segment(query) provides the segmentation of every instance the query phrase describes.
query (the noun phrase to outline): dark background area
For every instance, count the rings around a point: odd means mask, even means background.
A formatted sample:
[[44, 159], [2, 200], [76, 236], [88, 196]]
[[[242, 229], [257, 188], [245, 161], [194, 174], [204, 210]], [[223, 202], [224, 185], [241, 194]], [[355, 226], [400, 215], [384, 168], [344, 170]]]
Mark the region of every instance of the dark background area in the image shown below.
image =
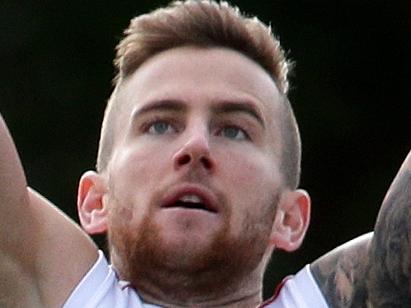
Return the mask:
[[[294, 254], [275, 253], [266, 280], [266, 289], [271, 291], [279, 280], [338, 245], [372, 229], [379, 207], [391, 181], [410, 148], [411, 122], [409, 71], [410, 66], [411, 8], [406, 2], [388, 1], [329, 1], [324, 3], [313, 1], [243, 1], [234, 1], [247, 13], [258, 15], [266, 24], [270, 22], [290, 57], [296, 64], [292, 78], [292, 89], [290, 95], [300, 126], [303, 142], [302, 187], [310, 192], [313, 204], [312, 221], [304, 246]], [[30, 185], [41, 192], [76, 220], [76, 194], [77, 182], [83, 171], [94, 167], [100, 125], [106, 101], [111, 93], [111, 79], [115, 76], [112, 64], [115, 46], [132, 16], [145, 12], [168, 1], [23, 1], [1, 0], [0, 5], [0, 56], [1, 66], [0, 109], [13, 135], [22, 159]]]

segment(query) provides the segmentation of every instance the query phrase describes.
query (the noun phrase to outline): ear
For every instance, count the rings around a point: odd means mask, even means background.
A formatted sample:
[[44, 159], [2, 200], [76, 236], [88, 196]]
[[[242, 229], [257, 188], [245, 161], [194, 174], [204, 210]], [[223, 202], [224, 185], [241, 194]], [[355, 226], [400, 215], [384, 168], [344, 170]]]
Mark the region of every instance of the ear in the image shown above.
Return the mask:
[[279, 202], [273, 226], [271, 237], [271, 244], [275, 247], [291, 252], [299, 248], [305, 236], [309, 224], [311, 203], [310, 198], [307, 192], [303, 190], [296, 190], [292, 191], [285, 191], [282, 195]]
[[104, 205], [103, 198], [107, 191], [107, 186], [103, 176], [93, 171], [87, 171], [82, 176], [79, 183], [77, 202], [77, 206], [79, 215], [80, 222], [83, 228], [87, 233], [91, 234], [104, 233], [107, 229], [107, 210]]

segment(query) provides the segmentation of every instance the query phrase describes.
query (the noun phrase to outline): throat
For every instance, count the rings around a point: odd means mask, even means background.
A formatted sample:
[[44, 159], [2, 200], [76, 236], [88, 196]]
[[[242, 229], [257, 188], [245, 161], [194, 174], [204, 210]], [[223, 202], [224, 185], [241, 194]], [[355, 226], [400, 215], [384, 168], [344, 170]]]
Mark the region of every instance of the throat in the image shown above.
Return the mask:
[[[201, 296], [193, 297], [192, 294], [183, 294], [175, 287], [168, 290], [167, 294], [159, 293], [144, 292], [144, 290], [139, 289], [138, 292], [144, 303], [155, 305], [162, 307], [173, 307], [177, 308], [190, 307], [215, 307], [238, 308], [258, 307], [262, 302], [262, 289], [254, 290], [242, 290], [238, 289], [223, 296], [213, 296], [213, 294], [204, 294]], [[174, 296], [179, 295], [181, 296]]]
[[[137, 279], [131, 284], [138, 292], [141, 297], [145, 302], [150, 303], [164, 307], [242, 307], [246, 308], [253, 307], [257, 307], [262, 301], [262, 285], [264, 268], [261, 264], [251, 271], [238, 271], [239, 264], [234, 260], [232, 261], [237, 264], [227, 263], [224, 267], [218, 266], [214, 266], [210, 268], [191, 268], [191, 270], [179, 268], [164, 267], [158, 264], [154, 267], [152, 263], [150, 268], [143, 265], [144, 269], [140, 270], [138, 275], [134, 275]], [[232, 270], [237, 268], [237, 273]]]

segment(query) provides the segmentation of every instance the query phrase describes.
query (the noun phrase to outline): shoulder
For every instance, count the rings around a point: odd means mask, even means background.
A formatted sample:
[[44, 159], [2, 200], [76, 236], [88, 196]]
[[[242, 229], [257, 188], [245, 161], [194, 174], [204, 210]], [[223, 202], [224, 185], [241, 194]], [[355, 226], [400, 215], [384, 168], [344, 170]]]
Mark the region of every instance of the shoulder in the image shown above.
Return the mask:
[[32, 220], [33, 219], [37, 221], [37, 226], [32, 235], [26, 239], [31, 242], [33, 255], [32, 256], [31, 266], [33, 269], [33, 276], [37, 283], [38, 287], [44, 306], [51, 307], [61, 306], [78, 283], [91, 267], [97, 258], [97, 247], [87, 234], [72, 220], [50, 202], [35, 191], [29, 189], [29, 195]]
[[76, 308], [80, 307], [95, 308], [110, 308], [114, 307], [119, 308], [142, 308], [147, 307], [143, 303], [138, 294], [127, 282], [119, 280], [119, 279], [113, 267], [109, 265], [103, 253], [99, 250], [99, 255], [97, 260], [92, 267], [78, 284], [65, 303], [63, 308]]
[[278, 288], [274, 297], [262, 304], [261, 308], [265, 307], [270, 308], [307, 308], [312, 307], [323, 308], [327, 308], [328, 306], [311, 272], [309, 264], [302, 269], [296, 275], [285, 278]]

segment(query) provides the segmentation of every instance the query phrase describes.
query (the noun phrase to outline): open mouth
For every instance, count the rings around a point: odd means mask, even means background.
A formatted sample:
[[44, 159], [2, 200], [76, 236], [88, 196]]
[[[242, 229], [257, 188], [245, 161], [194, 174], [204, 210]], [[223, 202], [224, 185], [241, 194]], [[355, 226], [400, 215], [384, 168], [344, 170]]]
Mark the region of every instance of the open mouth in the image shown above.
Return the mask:
[[179, 207], [189, 209], [196, 209], [208, 211], [207, 207], [202, 203], [198, 203], [188, 202], [177, 201], [176, 203], [170, 206], [171, 207]]
[[202, 210], [209, 211], [209, 209], [199, 196], [193, 195], [186, 195], [178, 199], [173, 205], [172, 203], [171, 207], [180, 207], [188, 209], [197, 209]]
[[165, 208], [180, 208], [196, 210], [201, 210], [209, 212], [216, 213], [217, 211], [215, 207], [208, 197], [203, 194], [199, 193], [185, 192], [180, 192], [168, 197], [162, 207]]

